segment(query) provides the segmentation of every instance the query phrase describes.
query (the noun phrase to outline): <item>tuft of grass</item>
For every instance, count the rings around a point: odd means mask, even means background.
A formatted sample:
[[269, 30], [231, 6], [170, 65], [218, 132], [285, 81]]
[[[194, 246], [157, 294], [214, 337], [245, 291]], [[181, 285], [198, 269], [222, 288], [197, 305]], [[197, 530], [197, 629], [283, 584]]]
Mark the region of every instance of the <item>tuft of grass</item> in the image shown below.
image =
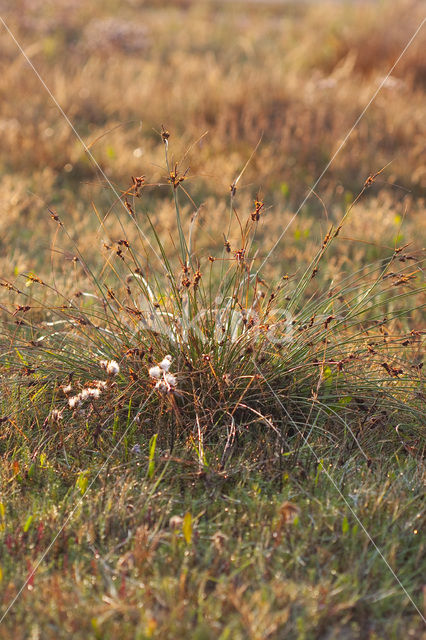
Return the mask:
[[[127, 239], [123, 210], [113, 209], [124, 237], [108, 244], [105, 264], [97, 273], [83, 255], [59, 214], [50, 210], [59, 241], [62, 236], [73, 244], [74, 260], [86, 277], [85, 289], [71, 295], [31, 273], [3, 285], [14, 299], [6, 313], [5, 332], [9, 345], [1, 359], [9, 374], [4, 393], [14, 395], [12, 376], [20, 383], [19, 402], [12, 403], [8, 421], [19, 421], [21, 412], [33, 414], [37, 423], [52, 431], [51, 445], [66, 450], [65, 442], [72, 441], [75, 447], [108, 447], [118, 438], [121, 424], [127, 433], [140, 418], [141, 408], [158, 416], [162, 426], [151, 423], [151, 434], [156, 433], [173, 450], [176, 437], [192, 445], [194, 436], [207, 457], [218, 460], [220, 468], [231, 463], [232, 454], [252, 431], [264, 430], [281, 451], [297, 452], [301, 437], [314, 432], [340, 443], [343, 457], [356, 446], [366, 459], [373, 429], [376, 450], [378, 435], [390, 449], [403, 438], [417, 438], [421, 395], [421, 369], [417, 362], [421, 333], [410, 328], [409, 318], [417, 312], [416, 300], [420, 294], [421, 258], [405, 252], [406, 246], [396, 247], [389, 255], [346, 276], [337, 275], [319, 287], [315, 282], [349, 215], [375, 176], [371, 177], [339, 223], [330, 226], [310, 263], [299, 273], [268, 283], [261, 272], [270, 256], [263, 257], [256, 233], [264, 211], [264, 202], [256, 199], [250, 212], [237, 210], [235, 182], [231, 187], [230, 223], [223, 247], [213, 256], [200, 253], [192, 246], [197, 209], [184, 225], [179, 195], [191, 196], [183, 185], [187, 176], [178, 163], [169, 162], [169, 134], [163, 127], [162, 142], [165, 152], [165, 165], [175, 207], [177, 247], [175, 255], [168, 254], [151, 216], [147, 211], [144, 226], [138, 221], [137, 202], [146, 183], [143, 177], [133, 179], [121, 198], [128, 225], [136, 227], [138, 242]], [[103, 233], [108, 234], [107, 220], [97, 212]], [[170, 358], [163, 372], [161, 363], [166, 356]], [[234, 224], [240, 232], [230, 240]]]

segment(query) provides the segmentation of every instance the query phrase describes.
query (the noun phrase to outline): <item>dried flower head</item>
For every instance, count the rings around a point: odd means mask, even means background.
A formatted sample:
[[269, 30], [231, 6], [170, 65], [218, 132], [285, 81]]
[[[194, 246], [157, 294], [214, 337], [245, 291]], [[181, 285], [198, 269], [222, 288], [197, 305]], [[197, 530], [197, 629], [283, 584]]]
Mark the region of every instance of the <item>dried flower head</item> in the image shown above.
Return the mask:
[[170, 355], [166, 355], [161, 362], [160, 362], [158, 366], [164, 371], [167, 372], [170, 368], [172, 360], [172, 356]]
[[170, 389], [164, 380], [158, 380], [158, 381], [155, 386], [155, 388], [159, 393], [163, 395], [167, 394]]
[[62, 411], [60, 410], [55, 409], [53, 410], [52, 410], [49, 416], [50, 420], [55, 423], [57, 423], [63, 419]]
[[105, 369], [108, 375], [111, 376], [117, 375], [120, 371], [120, 368], [118, 363], [114, 360], [101, 360], [100, 362], [100, 366], [104, 369]]
[[156, 366], [151, 367], [148, 372], [150, 376], [151, 377], [158, 380], [162, 375], [162, 370], [159, 365], [154, 365]]
[[175, 515], [170, 518], [169, 523], [169, 527], [174, 530], [181, 528], [183, 523], [183, 519], [181, 516]]
[[177, 383], [177, 379], [176, 378], [173, 374], [169, 373], [165, 373], [164, 378], [166, 383], [171, 387], [175, 387]]
[[80, 395], [76, 395], [78, 396], [74, 396], [68, 399], [68, 404], [70, 409], [74, 410], [80, 407], [81, 405], [81, 399]]
[[100, 397], [101, 392], [99, 388], [87, 388], [82, 391], [80, 395], [82, 401], [88, 400], [91, 399], [96, 399]]
[[94, 387], [102, 391], [103, 390], [107, 387], [107, 382], [102, 380], [95, 380], [93, 383]]

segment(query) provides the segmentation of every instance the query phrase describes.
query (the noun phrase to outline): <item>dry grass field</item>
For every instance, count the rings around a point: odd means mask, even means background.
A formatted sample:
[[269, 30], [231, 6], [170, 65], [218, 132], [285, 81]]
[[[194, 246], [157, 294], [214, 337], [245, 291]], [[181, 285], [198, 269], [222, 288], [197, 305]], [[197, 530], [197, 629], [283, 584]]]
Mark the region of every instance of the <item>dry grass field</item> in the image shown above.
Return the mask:
[[371, 2], [270, 2], [163, 0], [0, 0], [1, 31], [0, 118], [0, 423], [0, 638], [158, 638], [208, 640], [421, 638], [424, 631], [424, 425], [424, 266], [426, 170], [425, 141], [426, 30], [424, 4], [419, 0]]

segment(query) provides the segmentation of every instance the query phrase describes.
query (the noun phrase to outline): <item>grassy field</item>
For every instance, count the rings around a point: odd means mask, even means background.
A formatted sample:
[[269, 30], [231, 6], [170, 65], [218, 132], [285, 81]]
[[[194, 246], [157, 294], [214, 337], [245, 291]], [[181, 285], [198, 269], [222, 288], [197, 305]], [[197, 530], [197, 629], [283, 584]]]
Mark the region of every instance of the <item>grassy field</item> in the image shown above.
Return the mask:
[[155, 1], [18, 0], [1, 3], [0, 168], [0, 426], [0, 638], [179, 638], [234, 640], [422, 638], [425, 631], [424, 530], [424, 336], [425, 134], [426, 31], [424, 9], [419, 0], [360, 3], [314, 3]]

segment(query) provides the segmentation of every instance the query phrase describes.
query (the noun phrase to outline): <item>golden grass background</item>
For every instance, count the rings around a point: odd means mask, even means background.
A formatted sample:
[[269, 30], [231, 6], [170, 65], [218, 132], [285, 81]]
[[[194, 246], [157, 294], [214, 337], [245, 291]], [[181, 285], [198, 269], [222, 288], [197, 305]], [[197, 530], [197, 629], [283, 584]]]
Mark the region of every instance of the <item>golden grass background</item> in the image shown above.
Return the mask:
[[[172, 133], [170, 144], [176, 162], [182, 160], [182, 169], [190, 168], [185, 186], [200, 209], [197, 242], [207, 250], [222, 242], [229, 188], [261, 138], [260, 144], [239, 185], [237, 205], [250, 211], [252, 197], [260, 192], [268, 209], [260, 231], [266, 250], [274, 242], [422, 20], [422, 3], [411, 0], [343, 5], [332, 3], [272, 5], [268, 3], [174, 2], [42, 2], [21, 0], [3, 7], [5, 20], [71, 121], [117, 189], [126, 190], [132, 175], [145, 175], [147, 182], [165, 185], [145, 191], [141, 206], [152, 214], [166, 244], [174, 226], [159, 131], [163, 122]], [[272, 259], [283, 271], [310, 255], [327, 230], [327, 216], [336, 221], [369, 176], [391, 162], [351, 217], [335, 259], [337, 268], [377, 257], [381, 248], [409, 241], [419, 246], [424, 228], [424, 189], [426, 184], [424, 96], [426, 35], [423, 28], [316, 189], [321, 201], [312, 195]], [[87, 157], [84, 150], [7, 33], [3, 29], [0, 117], [1, 141], [0, 270], [4, 276], [31, 269], [42, 274], [51, 271], [49, 249], [54, 230], [46, 206], [56, 208], [88, 260], [96, 261], [104, 240], [91, 201], [103, 217], [115, 198]], [[111, 217], [110, 238], [120, 234]], [[187, 200], [188, 217], [195, 207]], [[56, 270], [65, 266], [61, 255]]]

